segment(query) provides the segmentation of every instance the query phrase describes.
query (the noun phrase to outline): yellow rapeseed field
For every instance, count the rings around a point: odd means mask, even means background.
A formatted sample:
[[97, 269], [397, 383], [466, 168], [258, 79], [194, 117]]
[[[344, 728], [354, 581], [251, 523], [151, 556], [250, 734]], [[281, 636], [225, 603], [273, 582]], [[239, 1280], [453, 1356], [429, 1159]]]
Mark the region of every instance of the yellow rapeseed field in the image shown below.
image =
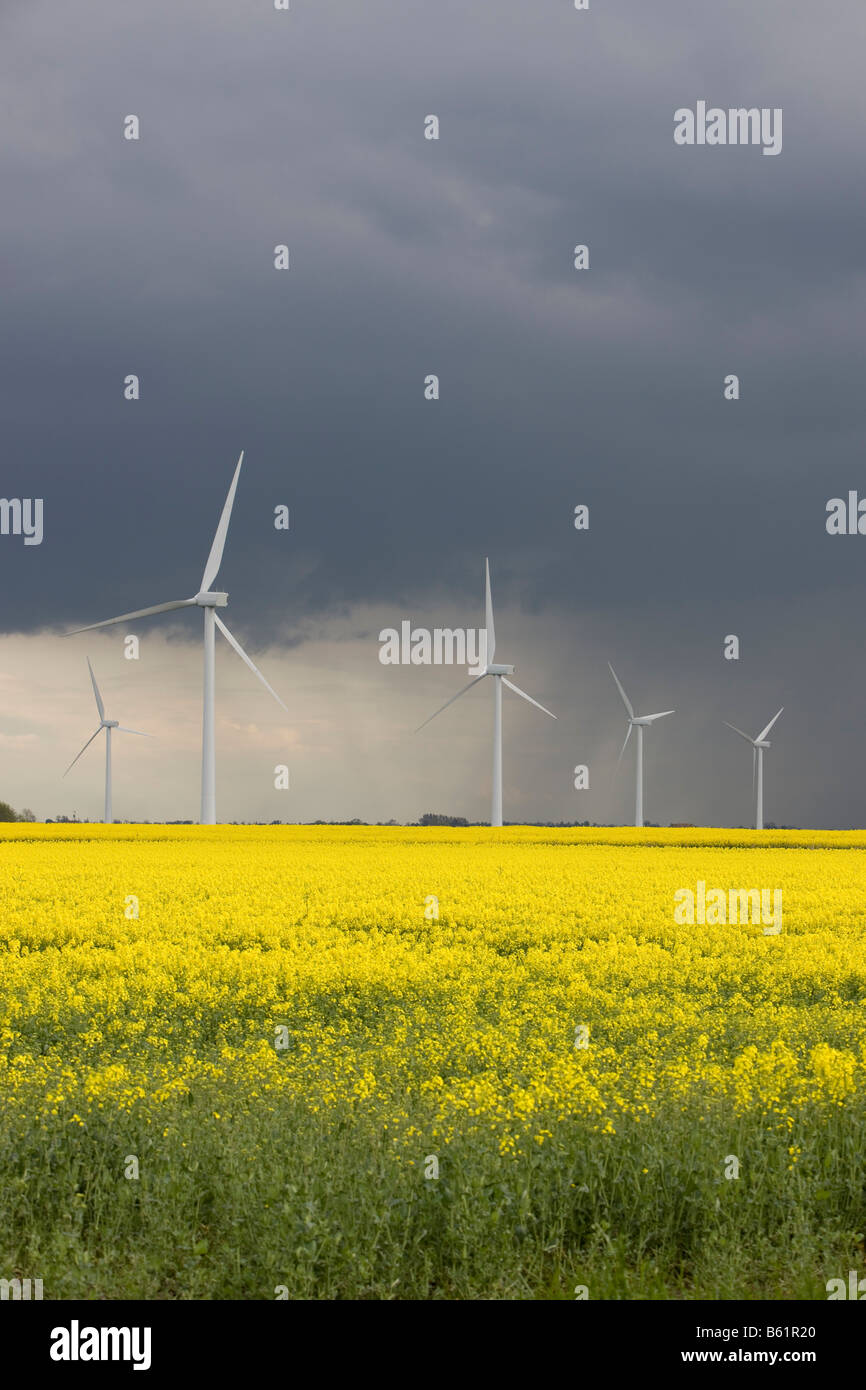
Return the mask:
[[[575, 1156], [585, 1144], [631, 1145], [637, 1181], [660, 1163], [677, 1114], [687, 1117], [688, 1132], [721, 1124], [717, 1165], [746, 1133], [782, 1144], [788, 1174], [809, 1157], [809, 1135], [833, 1116], [862, 1111], [866, 1071], [866, 833], [805, 832], [277, 827], [10, 826], [3, 827], [0, 1007], [0, 1130], [9, 1154], [47, 1154], [61, 1151], [74, 1132], [115, 1137], [119, 1163], [147, 1147], [152, 1170], [163, 1144], [176, 1164], [207, 1128], [209, 1153], [220, 1155], [221, 1125], [254, 1179], [270, 1117], [307, 1116], [312, 1133], [328, 1136], [338, 1124], [375, 1137], [393, 1169], [418, 1182], [431, 1155], [446, 1169], [450, 1151], [484, 1153], [488, 1180], [543, 1151], [572, 1155], [559, 1174], [567, 1193], [591, 1187]], [[782, 891], [782, 930], [767, 934], [762, 923], [678, 923], [674, 895], [697, 886]], [[653, 1154], [633, 1147], [655, 1125]], [[183, 1127], [192, 1104], [198, 1130]]]

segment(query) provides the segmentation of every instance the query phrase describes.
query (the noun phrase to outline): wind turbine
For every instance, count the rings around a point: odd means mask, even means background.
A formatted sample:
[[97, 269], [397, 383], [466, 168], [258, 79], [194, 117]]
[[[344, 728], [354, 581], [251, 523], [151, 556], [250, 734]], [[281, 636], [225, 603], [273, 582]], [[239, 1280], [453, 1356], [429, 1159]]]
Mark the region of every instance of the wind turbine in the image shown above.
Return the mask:
[[483, 631], [484, 648], [482, 658], [485, 662], [485, 670], [454, 695], [415, 731], [418, 732], [470, 689], [488, 676], [493, 676], [494, 722], [491, 827], [502, 827], [502, 813], [502, 684], [555, 720], [555, 715], [506, 678], [516, 670], [513, 665], [492, 664], [495, 651], [495, 630], [490, 581], [489, 560], [485, 559], [485, 627]]
[[104, 810], [104, 823], [113, 824], [112, 807], [112, 776], [111, 735], [113, 729], [142, 736], [151, 737], [147, 734], [119, 726], [118, 721], [106, 719], [104, 705], [89, 658], [87, 662], [101, 724], [87, 741], [63, 775], [65, 777], [91, 743], [104, 728], [106, 736], [105, 805]]
[[216, 824], [215, 791], [215, 727], [214, 704], [215, 676], [215, 628], [218, 627], [230, 645], [262, 683], [281, 707], [288, 713], [288, 709], [228, 629], [215, 610], [227, 606], [228, 594], [224, 592], [212, 592], [210, 587], [216, 578], [220, 567], [239, 476], [244, 455], [241, 451], [203, 574], [199, 591], [194, 597], [160, 604], [74, 630], [69, 635], [191, 606], [203, 608], [204, 624], [204, 657], [201, 796], [201, 824]]
[[636, 798], [635, 827], [644, 826], [643, 803], [643, 738], [644, 728], [656, 721], [674, 713], [674, 709], [645, 716], [635, 716], [633, 707], [622, 686], [611, 664], [608, 664], [628, 714], [628, 730], [617, 763], [618, 768], [633, 728], [637, 729], [636, 786]]
[[756, 829], [760, 830], [764, 829], [763, 822], [763, 751], [771, 746], [767, 740], [767, 736], [783, 711], [783, 706], [762, 731], [753, 739], [741, 730], [725, 721], [722, 722], [753, 746], [753, 794], [756, 798]]

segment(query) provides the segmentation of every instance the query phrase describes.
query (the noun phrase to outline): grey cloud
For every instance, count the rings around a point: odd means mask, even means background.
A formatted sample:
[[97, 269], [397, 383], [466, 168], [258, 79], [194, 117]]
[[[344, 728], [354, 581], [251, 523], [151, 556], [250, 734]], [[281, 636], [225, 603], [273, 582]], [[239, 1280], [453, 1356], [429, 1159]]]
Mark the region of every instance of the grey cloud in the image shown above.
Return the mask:
[[[615, 635], [652, 686], [675, 676], [700, 699], [713, 685], [721, 630], [749, 630], [748, 656], [736, 674], [744, 718], [762, 703], [772, 669], [796, 691], [806, 729], [834, 710], [826, 757], [784, 788], [795, 815], [842, 822], [859, 814], [842, 752], [859, 721], [860, 540], [825, 536], [823, 504], [863, 478], [864, 212], [859, 191], [863, 7], [839, 2], [825, 25], [812, 4], [595, 3], [587, 16], [561, 5], [299, 1], [287, 17], [225, 0], [63, 9], [38, 0], [3, 15], [1, 65], [9, 104], [0, 134], [4, 194], [3, 495], [45, 497], [45, 544], [31, 551], [0, 537], [4, 630], [31, 633], [194, 592], [238, 449], [248, 453], [222, 574], [239, 634], [301, 654], [328, 631], [334, 680], [356, 671], [352, 634], [368, 607], [388, 613], [476, 608], [481, 558], [490, 553], [502, 605], [565, 632], [588, 622], [594, 640], [583, 656], [603, 712], [606, 653]], [[755, 150], [678, 150], [672, 143], [673, 109], [697, 99], [784, 107], [784, 153], [772, 161]], [[555, 764], [514, 747], [513, 793], [524, 814], [542, 814]], [[576, 688], [550, 635], [551, 698]], [[708, 747], [685, 715], [676, 735], [699, 767]], [[709, 782], [697, 812], [710, 818], [736, 802]], [[293, 268], [285, 277], [271, 269], [272, 246], [289, 242]], [[570, 267], [575, 242], [591, 245], [592, 270], [582, 277]], [[591, 531], [578, 537], [570, 523], [575, 502], [591, 505]], [[292, 506], [293, 532], [272, 531], [274, 503]], [[422, 140], [422, 118], [433, 111], [443, 119], [439, 143]], [[122, 402], [122, 377], [141, 374], [142, 402]], [[142, 116], [140, 144], [120, 139], [122, 116]], [[722, 378], [739, 373], [743, 399], [723, 402]], [[441, 375], [442, 400], [422, 401], [426, 373]], [[530, 751], [544, 737], [516, 719]], [[381, 720], [400, 717], [389, 696]]]

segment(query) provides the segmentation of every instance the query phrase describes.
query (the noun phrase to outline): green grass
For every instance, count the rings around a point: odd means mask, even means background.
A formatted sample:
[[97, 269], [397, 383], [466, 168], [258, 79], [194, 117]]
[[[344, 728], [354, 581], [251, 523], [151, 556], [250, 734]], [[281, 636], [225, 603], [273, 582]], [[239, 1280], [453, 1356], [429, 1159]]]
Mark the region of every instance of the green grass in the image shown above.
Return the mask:
[[[525, 1156], [505, 1157], [478, 1144], [453, 1144], [440, 1155], [440, 1179], [425, 1179], [423, 1142], [413, 1166], [358, 1115], [336, 1120], [278, 1103], [273, 1113], [231, 1112], [231, 1097], [216, 1089], [165, 1108], [162, 1127], [108, 1115], [97, 1129], [62, 1122], [0, 1143], [0, 1276], [42, 1278], [48, 1299], [274, 1299], [281, 1285], [292, 1299], [574, 1299], [576, 1285], [587, 1286], [590, 1299], [826, 1299], [826, 1281], [856, 1268], [866, 1275], [862, 1107], [805, 1115], [793, 1136], [726, 1114], [667, 1113], [607, 1136], [551, 1121], [554, 1138]], [[724, 1179], [724, 1159], [733, 1153], [741, 1160], [740, 1179]], [[122, 1176], [129, 1154], [139, 1157], [139, 1180]], [[789, 1143], [801, 1146], [800, 1161], [790, 1168]]]

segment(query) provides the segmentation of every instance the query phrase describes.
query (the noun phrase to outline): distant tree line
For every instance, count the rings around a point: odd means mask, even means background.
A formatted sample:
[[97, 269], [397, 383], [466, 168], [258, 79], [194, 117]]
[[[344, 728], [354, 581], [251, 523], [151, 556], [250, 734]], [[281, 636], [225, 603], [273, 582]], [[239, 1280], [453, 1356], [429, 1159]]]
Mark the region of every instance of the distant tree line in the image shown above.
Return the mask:
[[[426, 812], [421, 815], [417, 822], [407, 824], [422, 827], [475, 828], [488, 828], [488, 822], [470, 822], [466, 817]], [[623, 828], [618, 825], [594, 822], [588, 820], [567, 822], [506, 822], [506, 825], [526, 825], [538, 828], [560, 829], [573, 828]], [[29, 808], [24, 808], [20, 813], [7, 803], [0, 800], [0, 823], [19, 822], [35, 823], [36, 817]], [[316, 820], [308, 824], [315, 825], [396, 827], [403, 824], [393, 819], [383, 822], [369, 822], [356, 818], [348, 820]], [[45, 823], [79, 824], [78, 814], [72, 816], [60, 815], [46, 819]], [[114, 821], [115, 824], [146, 824], [189, 825], [197, 823], [190, 820], [174, 820], [162, 822], [136, 822]], [[268, 822], [230, 822], [234, 825], [258, 825], [303, 824], [303, 822], [285, 822], [275, 820]], [[767, 820], [764, 828], [788, 830], [797, 827], [779, 826]], [[671, 823], [670, 828], [696, 828], [689, 823]], [[657, 823], [645, 821], [646, 828], [660, 828]]]
[[[487, 822], [474, 823], [469, 821], [464, 817], [444, 815], [433, 813], [424, 813], [415, 824], [422, 827], [436, 826], [457, 828], [475, 826], [479, 828], [485, 828], [489, 826]], [[570, 822], [522, 822], [505, 824], [530, 824], [539, 828], [571, 828], [595, 826], [595, 823], [587, 820]]]

